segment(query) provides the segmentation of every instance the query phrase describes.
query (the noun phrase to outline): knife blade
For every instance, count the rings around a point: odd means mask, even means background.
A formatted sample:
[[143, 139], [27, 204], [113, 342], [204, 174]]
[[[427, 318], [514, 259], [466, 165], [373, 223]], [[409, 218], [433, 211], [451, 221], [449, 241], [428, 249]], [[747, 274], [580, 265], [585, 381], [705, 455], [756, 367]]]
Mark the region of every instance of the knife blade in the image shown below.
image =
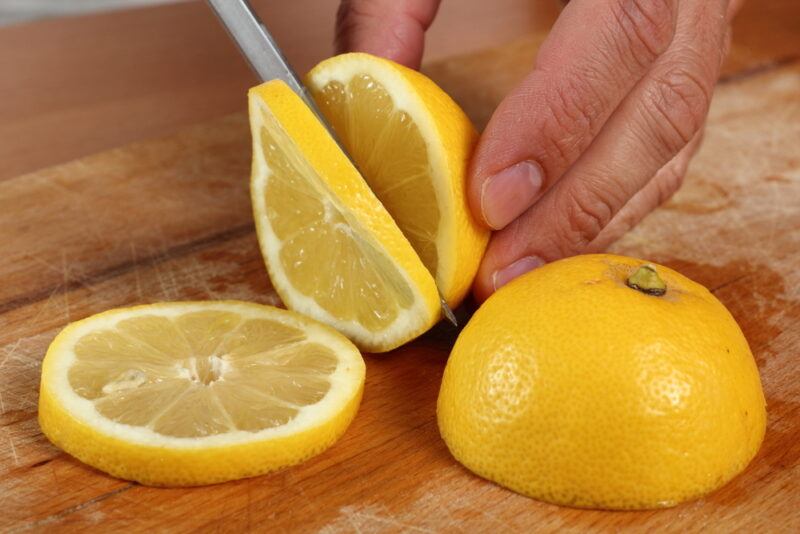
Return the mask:
[[[326, 129], [348, 159], [357, 167], [331, 126], [322, 114], [305, 86], [290, 65], [269, 31], [254, 11], [247, 0], [206, 0], [207, 4], [211, 7], [253, 70], [262, 81], [277, 79], [284, 81], [307, 105]], [[457, 319], [438, 289], [442, 314], [448, 321], [457, 327]]]

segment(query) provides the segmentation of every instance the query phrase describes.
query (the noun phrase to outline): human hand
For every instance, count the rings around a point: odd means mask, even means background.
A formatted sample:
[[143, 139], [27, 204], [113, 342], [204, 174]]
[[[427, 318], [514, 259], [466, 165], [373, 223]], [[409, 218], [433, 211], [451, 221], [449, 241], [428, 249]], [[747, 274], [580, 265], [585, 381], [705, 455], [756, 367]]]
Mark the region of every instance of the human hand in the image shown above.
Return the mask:
[[[534, 69], [502, 100], [481, 136], [470, 166], [468, 191], [471, 210], [477, 219], [495, 230], [475, 280], [474, 291], [480, 301], [516, 276], [550, 261], [575, 254], [602, 250], [676, 191], [699, 144], [713, 89], [730, 43], [730, 22], [743, 0], [572, 0], [561, 14], [539, 51]], [[337, 16], [337, 45], [340, 51], [361, 51], [383, 56], [417, 69], [421, 61], [425, 31], [435, 16], [439, 0], [344, 0]]]

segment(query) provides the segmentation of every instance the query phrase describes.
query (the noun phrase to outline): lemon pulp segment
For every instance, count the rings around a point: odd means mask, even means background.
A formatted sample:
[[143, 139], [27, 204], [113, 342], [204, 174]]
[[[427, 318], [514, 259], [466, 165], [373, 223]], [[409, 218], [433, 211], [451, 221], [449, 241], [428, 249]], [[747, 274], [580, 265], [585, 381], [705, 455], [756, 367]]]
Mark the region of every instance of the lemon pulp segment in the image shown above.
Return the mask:
[[254, 147], [251, 192], [260, 244], [273, 284], [287, 306], [331, 325], [347, 335], [363, 349], [377, 352], [391, 349], [423, 332], [439, 319], [435, 283], [403, 234], [329, 135], [297, 96], [283, 82], [269, 82], [251, 90], [251, 125]]
[[467, 169], [477, 138], [477, 132], [465, 113], [447, 94], [425, 75], [386, 59], [362, 53], [348, 53], [324, 60], [308, 73], [307, 84], [320, 110], [326, 117], [374, 193], [396, 222], [436, 281], [437, 286], [450, 307], [458, 306], [468, 292], [488, 241], [489, 233], [471, 215], [466, 196]]
[[[325, 326], [285, 310], [239, 302], [203, 302], [195, 303], [169, 303], [114, 310], [73, 323], [55, 338], [44, 360], [40, 396], [40, 420], [43, 431], [56, 444], [87, 463], [115, 475], [157, 485], [201, 484], [254, 475], [295, 463], [323, 450], [339, 437], [355, 414], [363, 386], [364, 364], [357, 350], [346, 338]], [[260, 452], [266, 456], [236, 457], [243, 451]]]
[[369, 74], [356, 74], [346, 84], [339, 81], [330, 81], [322, 88], [320, 101], [323, 112], [330, 116], [337, 133], [364, 175], [373, 191], [398, 224], [432, 274], [437, 273], [438, 257], [436, 242], [441, 215], [436, 193], [433, 186], [427, 147], [417, 125], [406, 111], [398, 109], [384, 87]]

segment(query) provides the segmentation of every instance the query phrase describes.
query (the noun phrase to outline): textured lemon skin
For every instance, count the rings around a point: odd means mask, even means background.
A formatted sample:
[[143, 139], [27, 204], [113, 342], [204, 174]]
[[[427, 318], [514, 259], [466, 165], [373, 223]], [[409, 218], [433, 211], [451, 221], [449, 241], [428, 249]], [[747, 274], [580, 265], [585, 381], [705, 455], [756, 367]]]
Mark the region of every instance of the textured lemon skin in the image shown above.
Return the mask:
[[663, 266], [655, 266], [669, 289], [664, 297], [649, 296], [625, 286], [625, 278], [644, 261], [612, 255], [586, 255], [558, 261], [535, 270], [505, 286], [485, 302], [459, 336], [446, 367], [438, 401], [438, 421], [441, 434], [455, 458], [477, 474], [530, 497], [562, 505], [610, 509], [639, 509], [665, 507], [702, 496], [720, 487], [743, 470], [759, 449], [765, 432], [766, 410], [757, 367], [743, 334], [728, 310], [704, 287]]
[[44, 386], [40, 391], [39, 422], [43, 432], [53, 444], [85, 463], [118, 478], [136, 481], [144, 485], [169, 487], [206, 485], [261, 475], [300, 463], [326, 450], [341, 437], [355, 415], [361, 399], [362, 387], [338, 418], [299, 434], [262, 443], [257, 442], [223, 447], [174, 449], [132, 444], [96, 431], [64, 410], [52, 392]]
[[439, 266], [436, 276], [436, 282], [449, 306], [454, 309], [462, 302], [471, 286], [488, 242], [490, 232], [475, 220], [469, 209], [466, 190], [468, 164], [478, 138], [476, 129], [465, 113], [449, 95], [425, 75], [390, 60], [364, 53], [346, 53], [323, 61], [311, 70], [306, 77], [307, 84], [315, 98], [320, 98], [324, 80], [344, 67], [349, 70], [359, 70], [376, 78], [379, 82], [398, 77], [404, 82], [404, 96], [413, 102], [413, 110], [423, 110], [436, 134], [426, 142], [432, 143], [444, 166], [447, 207], [440, 223], [444, 225], [437, 243]]
[[[126, 441], [98, 430], [80, 416], [66, 410], [57, 390], [53, 386], [58, 362], [73, 331], [83, 322], [119, 313], [117, 308], [71, 324], [59, 333], [51, 344], [43, 360], [39, 396], [38, 420], [43, 434], [55, 445], [86, 464], [119, 478], [136, 481], [144, 485], [169, 487], [206, 485], [265, 474], [286, 467], [298, 464], [326, 450], [338, 440], [348, 427], [358, 410], [363, 392], [363, 368], [360, 385], [352, 397], [336, 415], [318, 425], [288, 436], [267, 440], [213, 447], [188, 444], [184, 447], [160, 447]], [[255, 304], [233, 301], [216, 301], [222, 304], [230, 303], [239, 306], [260, 306]], [[147, 305], [127, 308], [131, 310], [160, 305]], [[182, 303], [166, 303], [159, 306], [169, 306]]]
[[[313, 169], [324, 181], [341, 204], [346, 207], [364, 229], [390, 256], [393, 262], [409, 277], [422, 305], [417, 327], [392, 333], [386, 336], [366, 337], [346, 333], [360, 349], [375, 353], [389, 351], [417, 337], [432, 327], [440, 318], [440, 302], [435, 281], [394, 221], [369, 188], [354, 166], [344, 155], [319, 121], [297, 95], [282, 80], [273, 80], [250, 89], [248, 95], [250, 100], [251, 128], [257, 127], [252, 118], [257, 101], [264, 101], [289, 137], [294, 141]], [[295, 290], [285, 282], [285, 276], [278, 272], [279, 266], [268, 261], [265, 253], [267, 236], [262, 226], [268, 215], [262, 208], [263, 203], [255, 197], [256, 166], [254, 157], [251, 181], [251, 196], [257, 233], [267, 269], [276, 292], [291, 310], [298, 306]], [[256, 134], [253, 130], [253, 152], [260, 150], [256, 142]], [[314, 317], [324, 322], [324, 317]]]

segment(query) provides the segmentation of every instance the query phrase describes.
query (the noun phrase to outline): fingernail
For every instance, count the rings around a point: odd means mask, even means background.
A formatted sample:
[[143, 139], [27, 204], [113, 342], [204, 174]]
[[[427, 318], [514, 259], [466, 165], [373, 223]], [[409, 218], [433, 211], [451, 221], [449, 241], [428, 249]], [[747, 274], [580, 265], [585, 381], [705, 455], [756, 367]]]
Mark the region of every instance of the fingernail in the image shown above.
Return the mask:
[[543, 179], [543, 172], [541, 166], [533, 161], [522, 161], [503, 170], [487, 179], [482, 186], [481, 197], [481, 208], [484, 219], [494, 230], [503, 228], [531, 206], [541, 190]]
[[532, 270], [546, 263], [541, 259], [534, 256], [528, 256], [520, 259], [503, 268], [494, 272], [492, 279], [495, 291], [515, 278]]

